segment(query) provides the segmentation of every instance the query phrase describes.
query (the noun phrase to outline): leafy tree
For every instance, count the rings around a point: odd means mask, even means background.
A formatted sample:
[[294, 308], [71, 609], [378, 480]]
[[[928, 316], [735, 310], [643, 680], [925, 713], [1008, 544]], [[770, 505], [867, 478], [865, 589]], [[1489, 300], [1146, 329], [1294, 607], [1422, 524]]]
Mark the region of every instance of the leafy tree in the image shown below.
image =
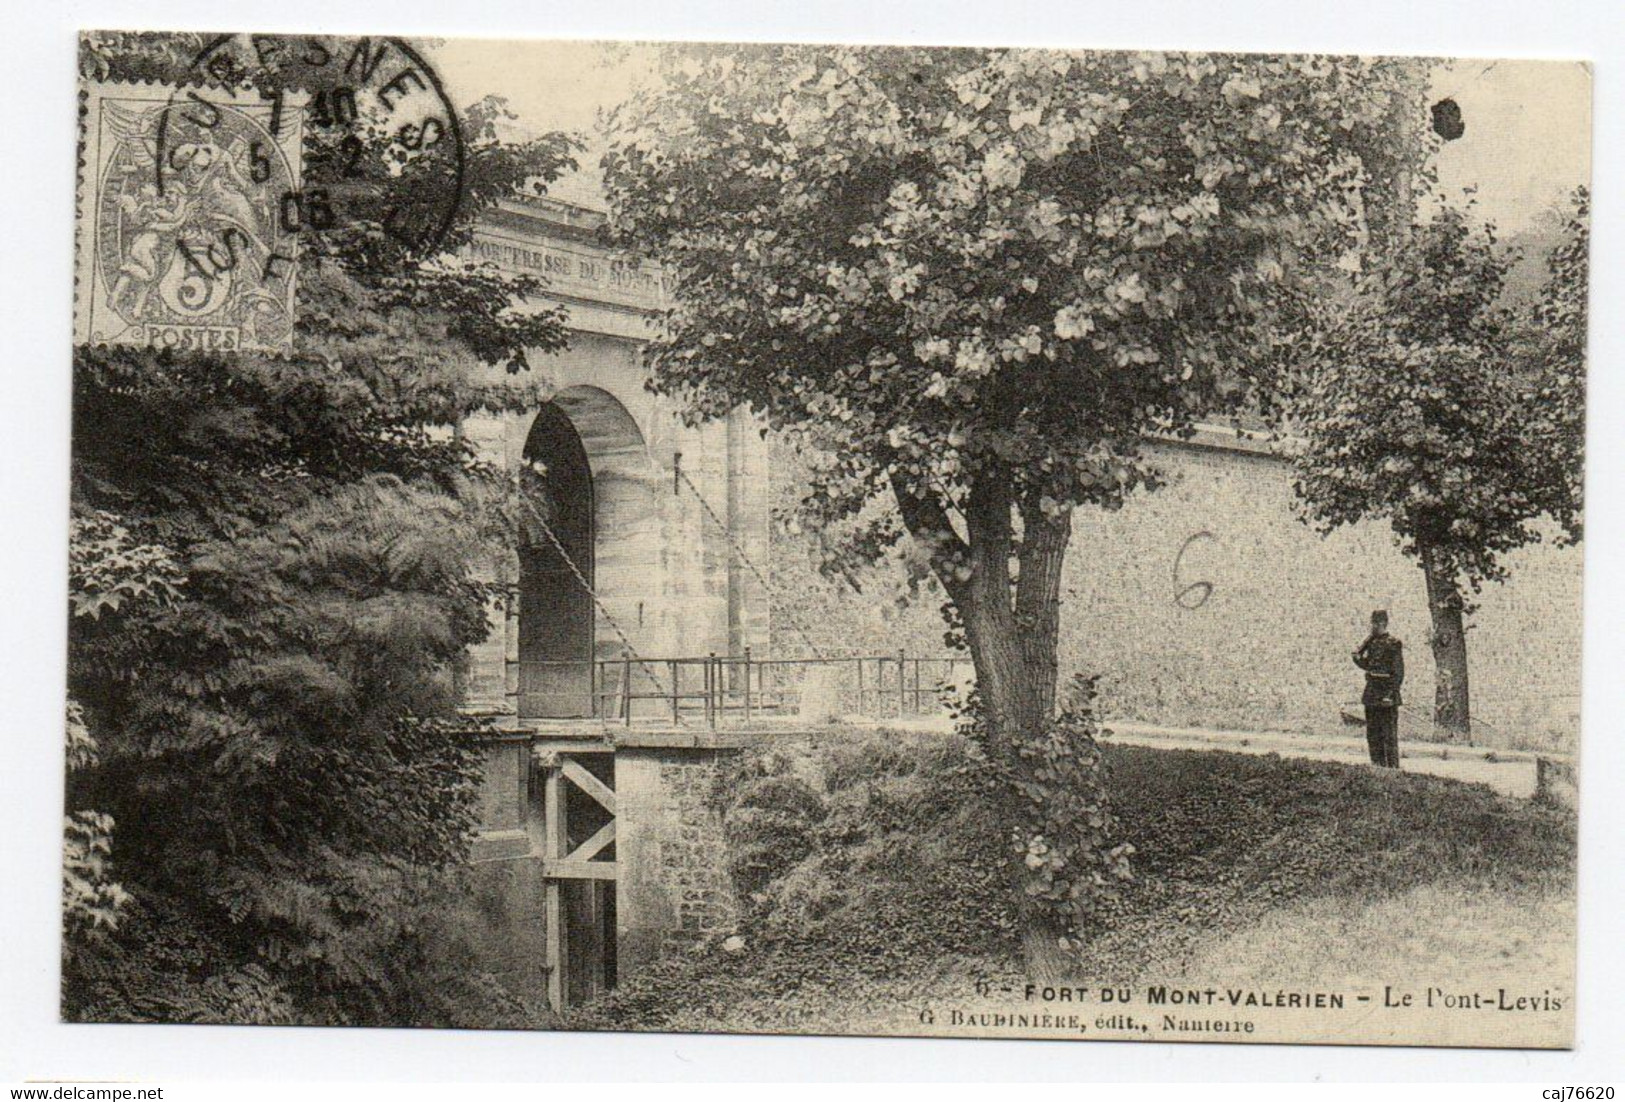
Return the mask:
[[[75, 799], [86, 775], [100, 761], [100, 747], [86, 724], [83, 706], [70, 697], [66, 711], [66, 757], [70, 811], [65, 820], [63, 880], [63, 961], [70, 966], [76, 955], [102, 943], [106, 936], [117, 929], [130, 895], [111, 875], [113, 817]], [[70, 527], [70, 617], [85, 617], [107, 629], [113, 620], [149, 602], [167, 602], [175, 597], [183, 580], [175, 563], [162, 547], [138, 546], [109, 513], [91, 512], [73, 516]]]
[[[109, 875], [114, 822], [109, 814], [82, 807], [64, 818], [63, 906], [63, 960], [68, 963], [84, 946], [95, 942], [117, 928], [129, 893]], [[70, 772], [95, 765], [97, 758], [97, 745], [84, 724], [82, 709], [70, 699], [66, 717], [68, 767]]]
[[[446, 257], [469, 238], [480, 210], [502, 196], [542, 188], [569, 164], [573, 143], [562, 135], [516, 144], [497, 136], [502, 104], [486, 100], [460, 120], [468, 146], [462, 205], [450, 235], [439, 243], [392, 234], [381, 222], [383, 203], [356, 202], [348, 219], [300, 241], [295, 354], [289, 357], [85, 347], [75, 349], [72, 491], [75, 531], [69, 689], [99, 741], [99, 758], [73, 770], [69, 808], [113, 817], [112, 867], [133, 899], [115, 937], [76, 958], [64, 981], [69, 1015], [87, 1017], [494, 1025], [518, 1020], [454, 950], [477, 764], [456, 713], [465, 647], [485, 635], [487, 594], [471, 567], [513, 524], [507, 484], [451, 428], [472, 410], [513, 408], [536, 399], [525, 356], [564, 345], [563, 314], [514, 309], [538, 284]], [[396, 186], [427, 195], [446, 184], [444, 165], [407, 156], [365, 105], [353, 122], [308, 130], [306, 186], [344, 177], [363, 198]], [[89, 77], [194, 81], [197, 35], [88, 37], [81, 61]], [[320, 74], [268, 70], [238, 45], [210, 78], [310, 88]], [[478, 364], [508, 366], [493, 383]]]
[[1547, 258], [1547, 275], [1533, 311], [1533, 323], [1519, 327], [1519, 360], [1531, 398], [1526, 408], [1524, 443], [1540, 469], [1546, 507], [1569, 539], [1578, 540], [1581, 536], [1584, 476], [1586, 336], [1588, 314], [1590, 201], [1588, 188], [1579, 187], [1570, 195], [1563, 214], [1561, 239]]
[[1436, 669], [1435, 723], [1454, 733], [1470, 733], [1470, 710], [1466, 628], [1471, 608], [1467, 595], [1505, 577], [1504, 554], [1542, 539], [1541, 517], [1555, 518], [1566, 539], [1578, 538], [1583, 408], [1584, 208], [1573, 225], [1574, 241], [1553, 257], [1553, 276], [1535, 313], [1549, 333], [1535, 341], [1534, 317], [1509, 315], [1497, 305], [1512, 257], [1498, 247], [1491, 226], [1474, 226], [1469, 211], [1446, 207], [1366, 265], [1351, 296], [1337, 299], [1324, 311], [1319, 334], [1306, 344], [1306, 384], [1296, 403], [1295, 421], [1305, 440], [1296, 481], [1305, 516], [1324, 531], [1367, 519], [1385, 519], [1424, 572], [1432, 623], [1431, 643]]
[[[1422, 67], [1412, 62], [1339, 58], [766, 46], [673, 50], [660, 83], [618, 110], [605, 168], [615, 238], [664, 264], [677, 302], [652, 353], [654, 384], [700, 419], [746, 404], [778, 430], [840, 440], [803, 503], [814, 527], [856, 517], [868, 499], [888, 494], [897, 504], [845, 549], [874, 555], [910, 533], [946, 592], [951, 629], [970, 647], [992, 744], [1040, 793], [1056, 776], [1033, 746], [1047, 737], [1055, 713], [1061, 568], [1077, 505], [1116, 506], [1134, 487], [1154, 482], [1138, 450], [1146, 433], [1187, 433], [1198, 419], [1238, 409], [1269, 390], [1305, 271], [1387, 231], [1388, 200], [1423, 152]], [[1025, 886], [1057, 900], [1059, 914], [1095, 887], [1081, 860], [1059, 883]], [[1085, 842], [1046, 840], [1064, 862]]]

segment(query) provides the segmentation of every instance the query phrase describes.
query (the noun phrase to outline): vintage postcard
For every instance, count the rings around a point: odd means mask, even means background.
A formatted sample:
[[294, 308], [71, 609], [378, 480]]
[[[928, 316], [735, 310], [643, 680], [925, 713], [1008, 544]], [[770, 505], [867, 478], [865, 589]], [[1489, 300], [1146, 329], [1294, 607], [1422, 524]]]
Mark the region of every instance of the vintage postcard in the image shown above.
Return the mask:
[[80, 41], [62, 1010], [64, 1020], [1566, 1048], [1573, 1043], [1591, 73], [1584, 61], [807, 45], [613, 43], [86, 31]]

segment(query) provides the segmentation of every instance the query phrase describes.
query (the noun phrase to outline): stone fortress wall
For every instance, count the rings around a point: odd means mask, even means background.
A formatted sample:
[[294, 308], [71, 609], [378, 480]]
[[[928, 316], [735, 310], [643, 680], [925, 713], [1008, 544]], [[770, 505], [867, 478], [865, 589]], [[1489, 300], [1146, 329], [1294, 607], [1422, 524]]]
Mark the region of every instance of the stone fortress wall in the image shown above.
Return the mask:
[[[596, 586], [605, 604], [595, 631], [598, 657], [618, 658], [623, 646], [616, 625], [644, 655], [805, 655], [814, 646], [826, 654], [946, 654], [936, 594], [904, 604], [901, 567], [870, 574], [861, 595], [816, 576], [805, 539], [769, 524], [769, 510], [786, 511], [803, 481], [805, 458], [789, 446], [765, 442], [745, 414], [698, 428], [684, 427], [670, 405], [648, 393], [639, 354], [666, 294], [658, 273], [621, 263], [594, 241], [599, 202], [589, 188], [564, 189], [565, 198], [506, 203], [487, 218], [469, 256], [546, 278], [549, 299], [570, 309], [571, 348], [534, 365], [563, 403], [574, 396], [600, 495]], [[1157, 724], [1336, 732], [1341, 708], [1359, 699], [1360, 677], [1348, 659], [1373, 608], [1387, 607], [1408, 652], [1407, 726], [1416, 729], [1431, 711], [1433, 672], [1423, 580], [1384, 526], [1366, 524], [1321, 538], [1294, 516], [1289, 467], [1258, 443], [1213, 430], [1188, 443], [1157, 443], [1149, 449], [1169, 483], [1157, 492], [1139, 494], [1120, 512], [1079, 510], [1064, 583], [1062, 672], [1099, 672], [1108, 714]], [[1477, 739], [1489, 744], [1572, 750], [1578, 733], [1582, 551], [1546, 543], [1513, 553], [1510, 579], [1480, 594], [1468, 639]], [[513, 711], [516, 601], [511, 600], [471, 663], [470, 705], [498, 714]], [[532, 414], [477, 417], [463, 427], [487, 455], [511, 467], [521, 459]], [[491, 576], [511, 583], [518, 569], [511, 553], [494, 552]]]
[[[1365, 524], [1322, 538], [1294, 515], [1290, 467], [1257, 443], [1212, 430], [1191, 443], [1153, 443], [1148, 455], [1165, 472], [1165, 487], [1136, 495], [1119, 511], [1079, 510], [1063, 579], [1061, 673], [1098, 672], [1107, 716], [1162, 725], [1339, 733], [1343, 708], [1358, 714], [1361, 674], [1349, 661], [1374, 607], [1390, 610], [1393, 630], [1407, 645], [1405, 735], [1422, 735], [1433, 703], [1434, 673], [1423, 575], [1383, 525]], [[1579, 728], [1582, 550], [1541, 543], [1512, 554], [1510, 579], [1484, 589], [1468, 635], [1476, 740], [1485, 745], [1574, 751]], [[803, 624], [817, 646], [917, 655], [945, 654], [939, 592], [900, 606], [902, 568], [896, 562], [865, 575], [863, 597], [814, 575], [802, 536], [774, 531], [775, 640], [783, 650], [800, 642], [783, 627], [792, 621]], [[802, 460], [782, 447], [772, 456], [776, 507], [782, 514], [795, 500]]]

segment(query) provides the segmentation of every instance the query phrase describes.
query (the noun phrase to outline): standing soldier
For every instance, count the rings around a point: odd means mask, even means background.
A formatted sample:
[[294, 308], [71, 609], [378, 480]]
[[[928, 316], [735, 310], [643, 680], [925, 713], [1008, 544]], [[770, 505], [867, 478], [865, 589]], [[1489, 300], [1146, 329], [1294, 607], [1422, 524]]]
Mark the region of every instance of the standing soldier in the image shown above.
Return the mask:
[[1353, 654], [1354, 663], [1365, 671], [1366, 683], [1362, 699], [1366, 720], [1368, 746], [1372, 763], [1382, 767], [1399, 769], [1398, 738], [1398, 708], [1402, 702], [1401, 689], [1404, 678], [1403, 647], [1401, 641], [1388, 633], [1388, 616], [1386, 610], [1372, 612], [1370, 635]]

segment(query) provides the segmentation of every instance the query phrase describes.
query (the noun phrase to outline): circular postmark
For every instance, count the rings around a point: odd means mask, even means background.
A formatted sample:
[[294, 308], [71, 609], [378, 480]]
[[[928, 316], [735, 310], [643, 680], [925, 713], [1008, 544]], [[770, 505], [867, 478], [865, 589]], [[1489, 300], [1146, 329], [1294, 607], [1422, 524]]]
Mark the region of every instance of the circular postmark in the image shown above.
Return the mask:
[[[234, 33], [211, 38], [190, 61], [200, 87], [177, 90], [157, 129], [158, 195], [162, 199], [186, 169], [189, 154], [181, 152], [213, 118], [212, 108], [228, 109], [237, 89], [252, 88], [270, 104], [269, 137], [273, 146], [285, 126], [298, 125], [304, 134], [302, 176], [276, 196], [275, 229], [332, 251], [347, 253], [375, 270], [412, 262], [438, 252], [458, 221], [468, 157], [457, 114], [438, 75], [415, 48], [401, 38], [348, 38]], [[251, 156], [251, 169], [261, 172], [263, 165]]]

